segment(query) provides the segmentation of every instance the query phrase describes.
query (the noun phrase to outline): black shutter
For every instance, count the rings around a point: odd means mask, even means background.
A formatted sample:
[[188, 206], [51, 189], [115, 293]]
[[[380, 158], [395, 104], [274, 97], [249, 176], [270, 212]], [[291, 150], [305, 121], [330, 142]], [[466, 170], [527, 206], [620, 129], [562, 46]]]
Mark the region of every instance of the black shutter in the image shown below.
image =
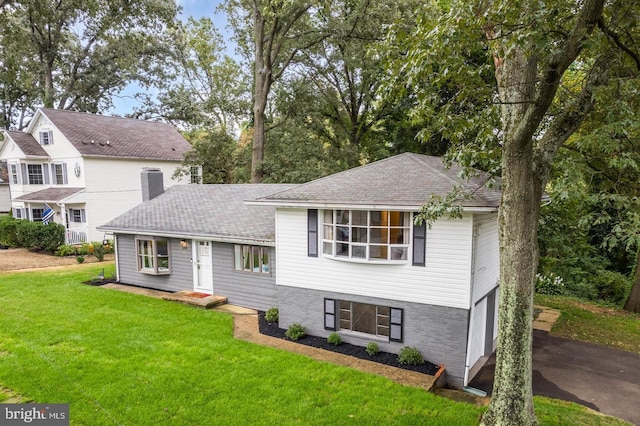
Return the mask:
[[308, 209], [308, 257], [318, 257], [318, 209]]
[[390, 328], [389, 339], [390, 341], [401, 342], [403, 341], [403, 325], [402, 327], [403, 319], [403, 309], [397, 308], [390, 308]]
[[324, 329], [336, 331], [336, 301], [332, 299], [324, 299]]
[[413, 230], [413, 251], [412, 262], [413, 266], [425, 266], [426, 238], [426, 223], [423, 222], [421, 225], [416, 225], [414, 221]]

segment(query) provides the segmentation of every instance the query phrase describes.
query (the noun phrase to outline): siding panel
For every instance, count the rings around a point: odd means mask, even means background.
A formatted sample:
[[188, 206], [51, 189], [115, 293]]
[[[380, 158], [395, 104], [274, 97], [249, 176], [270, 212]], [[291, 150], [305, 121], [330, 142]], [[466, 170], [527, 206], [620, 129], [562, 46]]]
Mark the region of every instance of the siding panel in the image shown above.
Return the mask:
[[[468, 310], [426, 304], [383, 299], [371, 297], [279, 286], [279, 310], [280, 316], [279, 327], [286, 328], [294, 322], [301, 322], [308, 334], [316, 336], [327, 337], [333, 331], [324, 329], [324, 299], [345, 300], [400, 308], [404, 310], [403, 325], [403, 342], [389, 342], [377, 341], [381, 350], [397, 354], [404, 346], [415, 346], [429, 362], [445, 366], [447, 373], [447, 382], [459, 387], [463, 386], [466, 356]], [[363, 347], [375, 338], [354, 335], [348, 332], [338, 330], [343, 341]]]
[[478, 215], [474, 218], [477, 233], [474, 250], [474, 262], [475, 268], [473, 290], [473, 302], [475, 303], [496, 287], [499, 280], [500, 266], [499, 254], [498, 225], [496, 215]]
[[299, 287], [334, 292], [356, 294], [391, 299], [468, 309], [470, 301], [472, 219], [471, 215], [465, 215], [463, 219], [438, 221], [426, 234], [426, 266], [412, 266], [410, 258], [407, 264], [383, 264], [357, 263], [326, 258], [320, 254], [318, 258], [307, 257], [307, 215], [304, 209], [278, 209], [276, 214], [277, 228], [276, 244], [278, 255], [278, 285]]
[[170, 240], [170, 262], [171, 274], [167, 275], [155, 275], [145, 274], [137, 271], [137, 264], [135, 244], [135, 236], [131, 235], [117, 235], [118, 253], [117, 265], [119, 269], [119, 278], [121, 283], [161, 290], [173, 292], [183, 290], [193, 290], [193, 274], [191, 261], [191, 251], [182, 249], [179, 244], [179, 240], [173, 239]]
[[[233, 244], [220, 243], [214, 242], [212, 246], [213, 266], [214, 294], [228, 297], [228, 303], [254, 309], [265, 310], [277, 305], [276, 286], [275, 249], [270, 247], [270, 260], [271, 274], [256, 274], [233, 270]], [[306, 258], [306, 233], [304, 242]]]

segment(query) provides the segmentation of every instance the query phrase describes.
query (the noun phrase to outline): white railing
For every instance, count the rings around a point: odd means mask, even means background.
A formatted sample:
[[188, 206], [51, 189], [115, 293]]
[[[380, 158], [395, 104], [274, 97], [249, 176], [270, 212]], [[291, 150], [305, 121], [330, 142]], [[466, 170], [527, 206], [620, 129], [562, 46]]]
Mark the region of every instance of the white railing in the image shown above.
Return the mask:
[[66, 244], [81, 244], [87, 241], [87, 234], [88, 228], [71, 228], [66, 230], [65, 241]]

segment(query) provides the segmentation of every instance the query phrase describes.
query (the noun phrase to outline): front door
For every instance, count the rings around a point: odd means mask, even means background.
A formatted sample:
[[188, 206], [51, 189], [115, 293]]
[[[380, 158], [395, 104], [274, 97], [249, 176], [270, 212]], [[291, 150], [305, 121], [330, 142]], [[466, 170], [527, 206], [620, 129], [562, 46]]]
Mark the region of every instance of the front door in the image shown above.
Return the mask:
[[194, 272], [195, 281], [194, 284], [194, 290], [205, 293], [213, 294], [213, 276], [212, 263], [211, 242], [207, 241], [195, 241], [194, 243], [196, 254], [195, 253]]

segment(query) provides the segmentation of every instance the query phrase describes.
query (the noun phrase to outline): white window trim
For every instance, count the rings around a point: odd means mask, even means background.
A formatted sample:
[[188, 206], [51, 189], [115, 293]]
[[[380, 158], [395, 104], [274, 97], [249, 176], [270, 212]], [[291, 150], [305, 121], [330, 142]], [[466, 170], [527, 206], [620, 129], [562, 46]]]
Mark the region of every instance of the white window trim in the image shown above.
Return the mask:
[[[151, 275], [167, 275], [171, 274], [171, 259], [170, 240], [165, 238], [151, 237], [136, 237], [135, 240], [136, 262], [137, 266], [137, 271], [143, 273]], [[153, 264], [153, 268], [144, 267], [141, 260], [140, 245], [142, 241], [150, 242], [152, 251], [151, 256]], [[167, 270], [159, 268], [157, 244], [158, 241], [166, 242], [167, 246]]]
[[39, 141], [40, 145], [53, 145], [53, 134], [52, 130], [43, 130], [39, 132]]
[[[66, 163], [62, 162], [55, 162], [51, 164], [51, 171], [52, 177], [51, 175], [52, 180], [51, 181], [53, 185], [64, 185], [68, 184], [67, 172], [67, 168]], [[61, 169], [62, 181], [62, 183], [58, 183], [57, 180], [56, 167], [58, 167], [58, 165]]]
[[[8, 166], [9, 171], [10, 183], [12, 185], [20, 185], [22, 184], [21, 179], [21, 173], [19, 163], [9, 163]], [[13, 168], [15, 168], [15, 174], [13, 169]]]
[[[233, 271], [237, 273], [245, 273], [254, 275], [267, 276], [271, 275], [271, 251], [269, 246], [233, 244]], [[253, 263], [253, 249], [257, 247], [260, 251], [259, 258], [263, 258], [265, 252], [268, 257], [267, 268], [265, 271], [264, 267], [265, 265], [261, 263], [256, 271], [256, 267]], [[245, 247], [249, 249], [249, 257], [251, 265], [249, 269], [244, 269], [245, 262], [244, 251]], [[240, 252], [240, 267], [238, 267], [238, 249]]]
[[[43, 164], [39, 163], [27, 163], [26, 165], [27, 179], [27, 183], [30, 185], [45, 185], [44, 170]], [[29, 167], [34, 167], [39, 165], [40, 169], [40, 173], [39, 174], [42, 181], [41, 183], [32, 183], [31, 180], [32, 174], [29, 170]], [[35, 174], [32, 175], [35, 176]]]
[[[382, 210], [379, 211], [396, 212], [404, 215], [404, 225], [401, 227], [394, 227], [389, 224], [383, 227], [371, 226], [371, 212], [380, 210], [326, 209], [318, 213], [321, 236], [320, 249], [323, 257], [334, 260], [356, 263], [379, 264], [391, 264], [404, 265], [410, 263], [410, 254], [413, 229], [409, 212]], [[399, 244], [382, 244], [372, 243], [370, 229], [404, 229], [405, 233], [404, 239], [407, 243]], [[336, 239], [337, 235], [337, 228], [341, 226], [349, 226], [349, 236], [352, 236], [352, 228], [366, 229], [367, 235], [367, 242], [363, 243], [348, 241], [340, 241]], [[367, 212], [367, 224], [363, 226], [361, 225], [353, 225], [352, 214], [353, 211]], [[388, 247], [387, 259], [371, 258], [370, 247]], [[337, 224], [336, 215], [336, 210], [349, 211], [349, 221], [348, 225], [341, 225]], [[349, 256], [344, 256], [336, 255], [336, 244], [347, 244], [349, 247]], [[353, 247], [365, 247], [365, 258], [353, 257]], [[391, 259], [394, 248], [404, 249], [404, 259]], [[326, 238], [325, 231], [325, 226], [332, 226], [333, 239]], [[332, 223], [325, 222], [325, 212], [332, 212]], [[332, 253], [325, 253], [325, 243], [332, 245]]]

